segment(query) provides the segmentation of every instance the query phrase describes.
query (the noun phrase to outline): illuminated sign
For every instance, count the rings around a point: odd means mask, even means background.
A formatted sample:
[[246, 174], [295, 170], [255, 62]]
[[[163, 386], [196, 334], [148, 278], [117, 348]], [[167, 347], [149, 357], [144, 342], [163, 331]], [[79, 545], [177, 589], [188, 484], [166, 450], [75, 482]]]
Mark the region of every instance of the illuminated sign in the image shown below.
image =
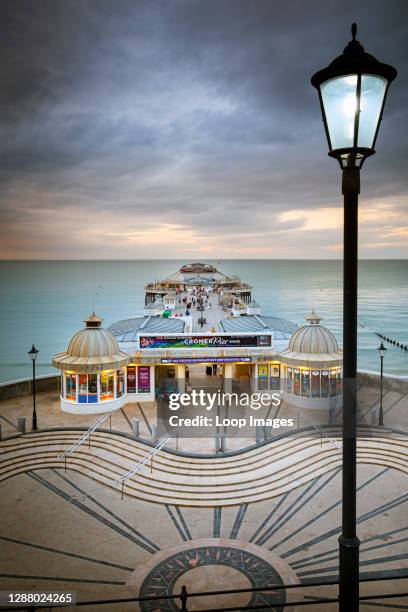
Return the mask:
[[244, 336], [222, 335], [212, 335], [206, 336], [193, 335], [189, 336], [140, 336], [139, 345], [141, 349], [152, 349], [197, 348], [231, 348], [272, 347], [271, 335], [250, 335]]
[[201, 357], [183, 358], [162, 358], [161, 361], [162, 364], [182, 364], [205, 363], [231, 363], [246, 362], [246, 363], [251, 361], [251, 357], [214, 357], [209, 356], [205, 357]]

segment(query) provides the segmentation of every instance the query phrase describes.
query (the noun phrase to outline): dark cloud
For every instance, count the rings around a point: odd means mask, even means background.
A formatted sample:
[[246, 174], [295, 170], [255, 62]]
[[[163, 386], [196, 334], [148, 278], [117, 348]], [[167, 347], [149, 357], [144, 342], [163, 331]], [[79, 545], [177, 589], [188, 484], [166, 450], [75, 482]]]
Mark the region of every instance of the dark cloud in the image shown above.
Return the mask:
[[[338, 166], [328, 157], [316, 94], [310, 84], [310, 75], [340, 53], [348, 40], [351, 21], [359, 22], [359, 38], [371, 53], [397, 66], [400, 73], [390, 92], [376, 155], [367, 162], [363, 175], [363, 204], [379, 206], [385, 198], [392, 209], [393, 228], [403, 223], [408, 145], [404, 136], [407, 127], [408, 5], [405, 0], [374, 0], [364, 3], [328, 0], [145, 0], [3, 0], [0, 6], [2, 37], [0, 59], [0, 191], [3, 225], [8, 241], [2, 257], [17, 255], [26, 234], [26, 256], [64, 257], [71, 254], [72, 242], [64, 228], [71, 215], [83, 224], [92, 219], [95, 242], [79, 231], [74, 253], [78, 256], [131, 256], [134, 246], [129, 237], [103, 237], [115, 216], [131, 231], [170, 225], [184, 228], [192, 243], [216, 236], [231, 250], [221, 254], [234, 256], [236, 237], [246, 231], [257, 255], [257, 243], [267, 244], [266, 229], [275, 237], [269, 255], [281, 255], [284, 243], [290, 241], [298, 257], [305, 249], [314, 256], [336, 256], [328, 251], [339, 236], [328, 232], [302, 233], [303, 216], [284, 221], [285, 211], [325, 209], [340, 206]], [[156, 245], [140, 247], [137, 256], [157, 252]], [[382, 250], [385, 255], [404, 254], [399, 245]], [[48, 223], [32, 224], [36, 214], [43, 214]], [[169, 255], [169, 244], [156, 256]]]

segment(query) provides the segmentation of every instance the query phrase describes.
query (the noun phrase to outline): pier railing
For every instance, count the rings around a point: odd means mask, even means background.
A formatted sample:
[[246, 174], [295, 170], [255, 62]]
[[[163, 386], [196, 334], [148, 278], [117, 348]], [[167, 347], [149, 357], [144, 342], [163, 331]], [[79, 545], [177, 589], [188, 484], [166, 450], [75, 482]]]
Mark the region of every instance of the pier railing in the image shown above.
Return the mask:
[[154, 448], [152, 448], [150, 452], [132, 468], [120, 477], [115, 480], [114, 484], [118, 486], [121, 485], [121, 498], [123, 501], [124, 495], [124, 489], [125, 483], [141, 470], [142, 468], [150, 462], [150, 467], [151, 473], [153, 470], [153, 462], [154, 456], [158, 454], [165, 446], [170, 439], [171, 438], [167, 437], [161, 439]]
[[341, 450], [341, 446], [336, 439], [330, 436], [326, 430], [318, 425], [314, 421], [310, 416], [305, 414], [302, 409], [298, 409], [298, 430], [299, 428], [299, 419], [300, 413], [304, 419], [311, 424], [314, 429], [320, 434], [321, 441], [323, 441], [323, 436], [334, 446], [340, 451]]
[[[307, 583], [266, 585], [261, 587], [194, 592], [190, 593], [185, 586], [181, 586], [181, 592], [176, 594], [108, 599], [77, 601], [74, 607], [91, 606], [114, 606], [125, 603], [158, 603], [157, 610], [161, 602], [166, 602], [169, 607], [177, 606], [176, 601], [181, 601], [181, 612], [188, 612], [188, 605], [192, 598], [204, 597], [208, 598], [228, 595], [265, 593], [270, 591], [278, 592], [320, 587], [337, 587], [340, 581], [336, 578]], [[202, 609], [193, 608], [198, 612], [238, 612], [244, 610], [263, 610], [280, 609], [305, 606], [326, 605], [322, 610], [327, 611], [327, 604], [339, 604], [339, 597], [337, 593], [333, 596], [302, 598], [296, 601], [277, 602], [272, 604], [239, 606], [234, 605], [226, 607], [206, 607]], [[388, 592], [359, 595], [359, 602], [366, 605], [372, 602], [375, 606], [387, 606], [387, 604], [374, 603], [379, 600], [387, 600], [399, 598], [403, 600], [408, 596], [408, 592], [402, 590], [398, 592]], [[389, 576], [360, 577], [360, 584], [383, 582], [408, 579], [408, 573], [399, 574], [404, 570], [400, 568], [395, 570], [395, 575]], [[53, 610], [63, 606], [53, 606], [36, 604], [35, 609]], [[2, 608], [2, 610], [31, 610], [35, 608], [19, 607]], [[400, 607], [397, 602], [395, 607]]]
[[67, 458], [71, 455], [88, 439], [88, 447], [90, 450], [91, 444], [91, 435], [108, 417], [111, 419], [112, 414], [117, 412], [120, 409], [115, 409], [115, 410], [102, 414], [89, 428], [85, 433], [81, 435], [79, 439], [69, 448], [57, 457], [58, 460], [64, 460], [65, 464], [65, 471], [66, 469], [66, 464]]

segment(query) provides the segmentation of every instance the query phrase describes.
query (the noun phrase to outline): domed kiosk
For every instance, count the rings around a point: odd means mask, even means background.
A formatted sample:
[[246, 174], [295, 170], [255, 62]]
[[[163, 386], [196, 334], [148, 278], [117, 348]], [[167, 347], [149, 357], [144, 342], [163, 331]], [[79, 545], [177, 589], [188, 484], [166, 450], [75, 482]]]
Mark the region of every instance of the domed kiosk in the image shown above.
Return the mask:
[[103, 320], [94, 313], [85, 320], [86, 327], [75, 334], [69, 343], [67, 350], [54, 356], [52, 362], [55, 367], [62, 371], [61, 396], [61, 409], [66, 412], [77, 414], [102, 413], [117, 409], [124, 403], [125, 395], [126, 365], [130, 362], [130, 357], [121, 351], [115, 338], [112, 334], [101, 327]]
[[305, 317], [307, 323], [295, 331], [291, 337], [288, 348], [280, 353], [283, 375], [283, 395], [291, 404], [306, 408], [331, 408], [340, 406], [342, 391], [342, 352], [333, 333], [325, 327], [320, 324], [321, 318], [313, 311]]

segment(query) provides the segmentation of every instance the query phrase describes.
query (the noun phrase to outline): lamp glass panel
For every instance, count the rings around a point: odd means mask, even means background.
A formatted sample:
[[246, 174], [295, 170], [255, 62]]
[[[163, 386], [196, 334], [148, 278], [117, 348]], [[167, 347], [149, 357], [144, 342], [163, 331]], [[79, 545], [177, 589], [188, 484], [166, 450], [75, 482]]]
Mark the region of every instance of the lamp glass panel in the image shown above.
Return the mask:
[[331, 79], [325, 82], [321, 86], [321, 92], [332, 149], [352, 148], [354, 144], [354, 130], [357, 106], [357, 75], [348, 75]]
[[361, 82], [360, 117], [359, 123], [358, 146], [361, 147], [373, 148], [374, 140], [387, 85], [386, 79], [377, 76], [367, 75], [362, 75]]

